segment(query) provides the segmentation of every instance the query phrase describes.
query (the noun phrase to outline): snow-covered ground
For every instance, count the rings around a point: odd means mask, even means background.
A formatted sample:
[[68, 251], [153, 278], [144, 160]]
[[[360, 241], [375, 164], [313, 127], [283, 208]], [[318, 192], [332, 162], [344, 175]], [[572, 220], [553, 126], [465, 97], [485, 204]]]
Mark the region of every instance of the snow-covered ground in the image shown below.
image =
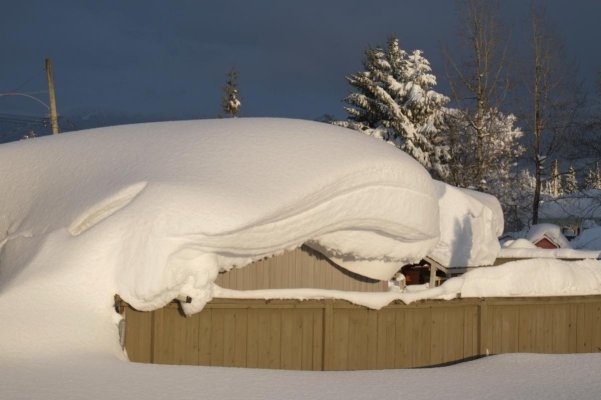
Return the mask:
[[453, 366], [426, 369], [340, 372], [305, 372], [228, 368], [150, 365], [127, 363], [101, 357], [80, 357], [76, 359], [44, 359], [34, 363], [11, 363], [8, 369], [4, 364], [0, 376], [0, 397], [4, 400], [25, 400], [138, 399], [143, 400], [186, 399], [251, 400], [282, 399], [329, 399], [364, 400], [368, 399], [457, 400], [506, 400], [510, 399], [547, 400], [598, 400], [601, 392], [601, 354], [555, 355], [514, 354], [495, 356]]
[[[0, 399], [151, 398], [398, 398], [402, 392], [413, 398], [483, 398], [550, 396], [586, 398], [600, 388], [590, 373], [601, 366], [598, 356], [504, 356], [453, 367], [427, 370], [342, 373], [313, 373], [157, 366], [127, 363], [118, 341], [119, 316], [112, 308], [115, 293], [139, 309], [156, 309], [174, 298], [193, 297], [186, 311], [197, 312], [212, 296], [228, 294], [211, 283], [218, 272], [307, 243], [350, 270], [372, 277], [389, 277], [402, 264], [422, 258], [440, 242], [443, 217], [462, 207], [451, 206], [439, 214], [441, 199], [434, 182], [420, 165], [397, 149], [356, 132], [315, 122], [262, 119], [145, 124], [101, 129], [0, 145]], [[457, 296], [601, 294], [601, 269], [596, 259], [574, 263], [545, 260], [478, 270], [450, 280], [441, 287], [421, 291], [362, 294], [367, 300], [348, 299], [378, 308], [397, 297], [408, 302], [423, 298], [452, 298]], [[483, 198], [465, 211], [477, 222], [482, 214], [493, 237], [499, 223], [495, 209]], [[457, 233], [448, 248], [480, 245]], [[463, 250], [470, 257], [484, 249], [477, 249]], [[460, 231], [477, 232], [468, 223]]]

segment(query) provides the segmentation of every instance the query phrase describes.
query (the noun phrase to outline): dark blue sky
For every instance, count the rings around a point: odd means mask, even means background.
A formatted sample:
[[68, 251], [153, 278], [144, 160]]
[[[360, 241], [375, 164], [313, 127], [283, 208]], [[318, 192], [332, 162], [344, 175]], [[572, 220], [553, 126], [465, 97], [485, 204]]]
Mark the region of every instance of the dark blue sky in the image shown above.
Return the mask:
[[[454, 2], [449, 0], [395, 1], [286, 1], [282, 0], [246, 1], [112, 1], [24, 0], [6, 2], [0, 14], [0, 46], [3, 56], [0, 65], [0, 91], [44, 92], [47, 88], [43, 68], [44, 57], [52, 57], [56, 85], [59, 113], [71, 116], [89, 112], [153, 115], [158, 119], [173, 118], [215, 117], [220, 111], [220, 101], [226, 73], [233, 65], [240, 73], [239, 83], [242, 99], [242, 116], [277, 116], [314, 118], [326, 113], [343, 116], [341, 100], [349, 90], [344, 77], [360, 69], [363, 52], [368, 45], [383, 44], [389, 35], [399, 36], [403, 49], [423, 49], [440, 81], [439, 91], [446, 92], [441, 51], [444, 43], [451, 43], [458, 28], [458, 17]], [[601, 38], [601, 1], [550, 0], [545, 3], [570, 56], [579, 63], [582, 77], [591, 88], [601, 65], [598, 42]], [[503, 13], [515, 41], [524, 40], [522, 32], [530, 2], [518, 0], [502, 1]], [[29, 99], [0, 96], [0, 113], [46, 114], [45, 109]], [[33, 93], [46, 101], [47, 93]]]

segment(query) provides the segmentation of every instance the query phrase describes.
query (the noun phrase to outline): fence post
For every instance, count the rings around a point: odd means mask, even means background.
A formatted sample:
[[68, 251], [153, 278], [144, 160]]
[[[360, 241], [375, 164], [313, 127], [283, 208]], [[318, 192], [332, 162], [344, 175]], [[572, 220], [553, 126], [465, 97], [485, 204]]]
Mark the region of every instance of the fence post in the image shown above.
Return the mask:
[[479, 351], [479, 355], [481, 356], [490, 354], [490, 344], [488, 339], [489, 335], [488, 335], [490, 328], [488, 301], [486, 298], [481, 298], [479, 305], [479, 311], [478, 315], [479, 323], [478, 335]]
[[333, 300], [325, 300], [324, 315], [324, 319], [323, 324], [324, 328], [323, 343], [323, 357], [322, 370], [332, 370], [333, 361], [334, 349], [333, 317], [334, 310], [333, 309]]

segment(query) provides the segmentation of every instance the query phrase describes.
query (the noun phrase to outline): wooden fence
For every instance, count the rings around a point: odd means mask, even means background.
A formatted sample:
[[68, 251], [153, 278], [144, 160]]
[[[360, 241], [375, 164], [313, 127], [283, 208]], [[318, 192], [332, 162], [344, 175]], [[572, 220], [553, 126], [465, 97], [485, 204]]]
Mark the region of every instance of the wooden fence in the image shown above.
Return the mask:
[[174, 303], [153, 312], [138, 312], [121, 302], [121, 306], [126, 318], [126, 347], [130, 360], [137, 362], [308, 370], [348, 370], [402, 368], [439, 365], [491, 354], [518, 352], [549, 353], [578, 353], [601, 352], [601, 296], [580, 297], [460, 299], [449, 301], [428, 301], [410, 305], [392, 304], [378, 311], [371, 310], [341, 301], [275, 301], [215, 299], [201, 313], [185, 318]]
[[378, 292], [386, 291], [388, 287], [387, 281], [373, 280], [351, 272], [340, 267], [318, 252], [306, 246], [302, 246], [301, 248], [255, 262], [242, 268], [235, 268], [227, 272], [219, 274], [215, 283], [224, 288], [239, 290], [298, 288], [316, 288], [351, 291]]

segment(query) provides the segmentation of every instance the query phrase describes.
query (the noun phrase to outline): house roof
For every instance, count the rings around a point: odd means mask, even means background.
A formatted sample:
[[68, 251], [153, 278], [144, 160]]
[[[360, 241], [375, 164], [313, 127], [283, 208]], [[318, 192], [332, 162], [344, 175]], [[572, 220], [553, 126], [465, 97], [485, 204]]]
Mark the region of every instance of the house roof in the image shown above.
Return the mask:
[[552, 224], [544, 223], [546, 224], [541, 224], [533, 225], [527, 233], [526, 238], [533, 243], [536, 243], [543, 239], [546, 239], [555, 245], [559, 248], [572, 248], [572, 247], [566, 237], [562, 234], [561, 229], [559, 226]]

